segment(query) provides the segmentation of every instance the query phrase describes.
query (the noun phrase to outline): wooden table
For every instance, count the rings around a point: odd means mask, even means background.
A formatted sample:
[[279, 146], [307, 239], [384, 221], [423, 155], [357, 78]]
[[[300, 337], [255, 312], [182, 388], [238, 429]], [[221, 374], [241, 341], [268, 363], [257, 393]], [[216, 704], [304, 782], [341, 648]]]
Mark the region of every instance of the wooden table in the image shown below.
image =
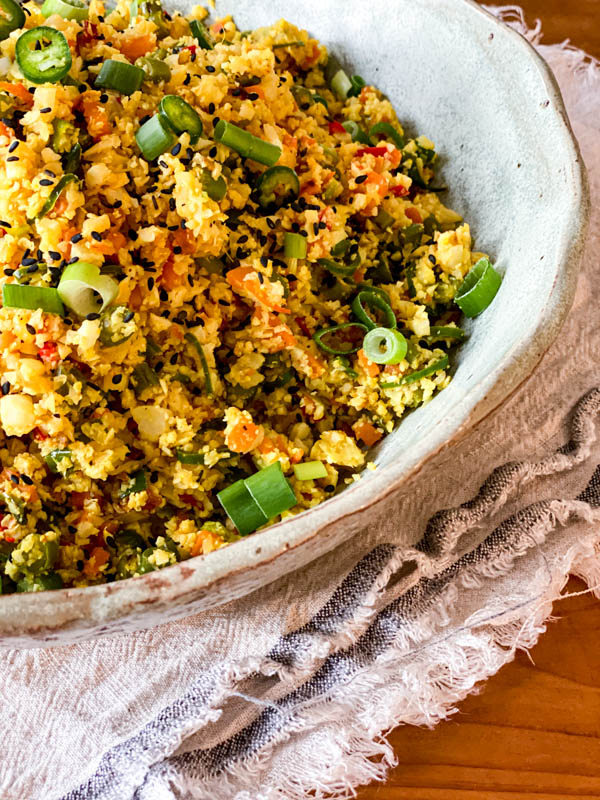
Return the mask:
[[[389, 735], [399, 762], [385, 784], [373, 784], [358, 791], [359, 800], [554, 800], [591, 800], [600, 798], [600, 602], [586, 594], [557, 602], [554, 609], [555, 620], [528, 657], [523, 653], [486, 683], [480, 695], [468, 698], [453, 717], [432, 731], [401, 726]], [[545, 44], [567, 39], [600, 59], [600, 0], [520, 0], [530, 26], [538, 16], [542, 20]], [[581, 591], [586, 587], [574, 578], [568, 584], [568, 591]]]

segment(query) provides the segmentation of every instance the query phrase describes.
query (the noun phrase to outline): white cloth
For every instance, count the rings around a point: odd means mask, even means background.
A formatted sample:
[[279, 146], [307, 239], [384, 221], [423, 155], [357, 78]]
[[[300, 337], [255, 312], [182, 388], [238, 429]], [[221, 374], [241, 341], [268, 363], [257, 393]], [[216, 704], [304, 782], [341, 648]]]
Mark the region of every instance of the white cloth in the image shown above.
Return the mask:
[[[457, 702], [523, 648], [533, 646], [570, 571], [597, 587], [600, 583], [600, 445], [597, 436], [600, 406], [600, 65], [567, 45], [539, 46], [539, 28], [527, 34], [556, 73], [588, 167], [594, 207], [589, 239], [573, 310], [559, 338], [525, 385], [460, 443], [440, 453], [400, 495], [375, 509], [369, 529], [313, 564], [225, 607], [148, 631], [47, 650], [0, 650], [0, 699], [3, 720], [0, 795], [5, 800], [168, 800], [175, 798], [267, 800], [350, 795], [355, 786], [384, 776], [395, 757], [382, 732], [400, 723], [433, 724], [451, 714]], [[504, 10], [525, 33], [519, 10]]]

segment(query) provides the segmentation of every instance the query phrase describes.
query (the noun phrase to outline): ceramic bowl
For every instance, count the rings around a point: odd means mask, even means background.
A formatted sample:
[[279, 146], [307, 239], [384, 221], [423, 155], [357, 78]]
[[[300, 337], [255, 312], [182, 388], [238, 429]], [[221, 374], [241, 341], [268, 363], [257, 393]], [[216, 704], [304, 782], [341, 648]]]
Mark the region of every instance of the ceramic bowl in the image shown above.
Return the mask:
[[478, 249], [489, 252], [505, 279], [494, 302], [483, 315], [465, 324], [470, 336], [457, 354], [455, 379], [431, 403], [409, 415], [375, 453], [378, 469], [322, 505], [205, 557], [199, 557], [146, 576], [99, 586], [0, 598], [0, 641], [9, 646], [43, 646], [145, 627], [191, 614], [236, 598], [313, 559], [347, 539], [363, 525], [370, 506], [395, 490], [437, 451], [499, 405], [529, 373], [556, 336], [572, 301], [587, 216], [587, 197], [584, 169], [556, 83], [546, 65], [524, 39], [469, 0], [380, 0], [365, 13], [364, 1], [346, 0], [341, 14], [338, 0], [272, 0], [267, 5], [248, 0], [218, 0], [216, 15], [232, 12], [242, 29], [268, 24], [282, 17], [310, 30], [351, 68], [387, 93], [408, 130], [427, 134], [442, 155], [442, 174], [450, 189], [446, 202], [470, 222]]

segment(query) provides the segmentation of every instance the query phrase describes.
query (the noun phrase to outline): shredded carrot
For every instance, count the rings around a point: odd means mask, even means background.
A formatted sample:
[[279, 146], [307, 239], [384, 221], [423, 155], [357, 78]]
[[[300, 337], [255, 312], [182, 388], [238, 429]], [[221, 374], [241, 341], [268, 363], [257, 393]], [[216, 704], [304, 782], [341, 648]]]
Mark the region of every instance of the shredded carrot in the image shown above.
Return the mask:
[[23, 84], [19, 83], [0, 82], [0, 91], [6, 92], [15, 96], [24, 102], [29, 107], [33, 107], [34, 100], [32, 95]]
[[261, 285], [257, 272], [250, 267], [245, 267], [241, 266], [227, 272], [226, 279], [235, 291], [244, 292], [254, 299], [262, 303], [269, 308], [280, 313], [290, 313], [289, 309], [279, 305], [270, 298], [268, 292], [270, 283], [266, 281]]
[[377, 377], [380, 371], [380, 369], [378, 365], [368, 359], [363, 349], [360, 349], [357, 354], [359, 364], [361, 368], [365, 371], [368, 376], [373, 377]]
[[100, 92], [89, 90], [80, 95], [79, 102], [80, 102], [90, 135], [96, 140], [110, 134], [112, 130], [106, 111], [103, 105], [99, 102]]
[[138, 58], [145, 56], [149, 52], [156, 48], [156, 38], [155, 34], [147, 34], [132, 38], [129, 36], [124, 36], [117, 45], [120, 51], [129, 61], [133, 62]]
[[388, 190], [388, 182], [386, 178], [382, 175], [373, 171], [368, 173], [365, 185], [374, 185], [376, 186], [380, 196], [384, 197]]
[[409, 207], [405, 209], [405, 215], [414, 223], [420, 224], [422, 221], [422, 217], [419, 211], [416, 207]]
[[264, 437], [264, 428], [246, 420], [242, 420], [236, 424], [226, 437], [226, 442], [227, 446], [231, 451], [239, 453], [247, 453], [259, 446], [262, 442]]
[[110, 555], [108, 551], [99, 547], [95, 547], [92, 551], [90, 557], [84, 564], [83, 571], [86, 576], [93, 579], [99, 572], [102, 566], [109, 562]]
[[369, 448], [382, 438], [382, 433], [373, 425], [369, 421], [357, 422], [353, 427], [354, 432], [358, 438], [362, 440]]

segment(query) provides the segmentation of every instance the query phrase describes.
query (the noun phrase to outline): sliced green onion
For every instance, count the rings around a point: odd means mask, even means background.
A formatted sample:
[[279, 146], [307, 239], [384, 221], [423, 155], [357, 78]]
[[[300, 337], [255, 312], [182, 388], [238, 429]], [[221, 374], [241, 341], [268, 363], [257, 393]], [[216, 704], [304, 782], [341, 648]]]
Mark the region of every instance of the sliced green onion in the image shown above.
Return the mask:
[[17, 41], [15, 48], [15, 56], [20, 69], [24, 76], [34, 84], [59, 82], [68, 72], [72, 64], [72, 57], [68, 42], [63, 33], [56, 29], [48, 26], [39, 26], [30, 29], [23, 33]]
[[461, 328], [452, 326], [431, 326], [429, 335], [425, 337], [428, 342], [433, 342], [438, 340], [457, 339], [462, 340], [465, 336], [465, 332]]
[[203, 453], [198, 453], [186, 451], [181, 449], [176, 449], [176, 455], [177, 461], [183, 464], [192, 465], [203, 465], [205, 462], [205, 457]]
[[327, 477], [327, 471], [325, 465], [320, 461], [312, 461], [293, 465], [294, 472], [297, 479], [302, 481], [319, 479]]
[[369, 360], [378, 364], [396, 364], [401, 362], [406, 356], [408, 344], [406, 338], [398, 331], [393, 329], [378, 327], [368, 332], [363, 341], [363, 348], [366, 356]]
[[172, 147], [177, 140], [171, 128], [166, 126], [158, 113], [139, 128], [135, 135], [136, 142], [144, 158], [148, 161], [152, 161]]
[[290, 484], [283, 474], [280, 461], [273, 464], [259, 471], [245, 480], [245, 484], [253, 499], [267, 518], [272, 519], [295, 505], [297, 501], [295, 494]]
[[203, 347], [195, 336], [188, 332], [185, 335], [185, 340], [192, 344], [199, 357], [204, 375], [205, 381], [205, 389], [207, 394], [213, 394], [213, 387], [210, 372]]
[[465, 278], [455, 297], [455, 302], [467, 317], [475, 317], [489, 306], [498, 291], [502, 281], [501, 277], [487, 258], [483, 257], [476, 262]]
[[149, 359], [162, 353], [162, 351], [160, 347], [149, 335], [146, 339], [145, 358]]
[[27, 514], [23, 500], [7, 492], [2, 491], [0, 494], [0, 502], [4, 502], [7, 508], [8, 513], [12, 515], [19, 524], [24, 524], [27, 519]]
[[265, 171], [260, 177], [257, 183], [257, 190], [260, 204], [262, 208], [269, 209], [276, 209], [283, 206], [297, 198], [300, 190], [300, 185], [298, 177], [294, 170], [286, 166], [273, 166]]
[[44, 204], [34, 219], [40, 219], [47, 215], [54, 207], [63, 190], [64, 190], [69, 183], [76, 182], [79, 180], [76, 175], [69, 173], [62, 176], [51, 192]]
[[361, 76], [357, 75], [352, 75], [350, 79], [351, 85], [352, 87], [347, 96], [350, 97], [357, 97], [360, 93], [363, 88], [367, 85], [365, 80]]
[[364, 291], [374, 293], [378, 295], [389, 305], [391, 304], [390, 295], [382, 288], [365, 282], [363, 283], [357, 284], [357, 291]]
[[304, 86], [295, 83], [290, 90], [298, 106], [302, 110], [306, 110], [309, 106], [313, 104], [314, 100], [312, 93]]
[[194, 144], [202, 134], [203, 130], [202, 122], [200, 117], [190, 104], [177, 95], [167, 95], [160, 100], [159, 109], [159, 115], [164, 123], [174, 131], [178, 135], [188, 131], [191, 144]]
[[216, 202], [222, 201], [227, 192], [227, 183], [222, 175], [215, 179], [213, 178], [209, 169], [204, 169], [202, 172], [202, 185], [204, 190], [209, 197]]
[[191, 377], [186, 374], [181, 372], [177, 372], [172, 376], [172, 380], [185, 384], [191, 383]]
[[[395, 315], [389, 304], [376, 292], [372, 290], [362, 290], [355, 298], [351, 306], [354, 313], [359, 320], [370, 330], [380, 327], [395, 329], [397, 324]], [[384, 326], [377, 322], [366, 310], [365, 306], [378, 309], [384, 313], [387, 324]]]
[[217, 497], [223, 508], [242, 536], [250, 534], [267, 523], [268, 519], [252, 496], [244, 480], [239, 480], [217, 494]]
[[418, 371], [409, 374], [403, 377], [398, 381], [390, 383], [381, 383], [379, 388], [386, 389], [391, 389], [395, 388], [418, 381], [422, 378], [439, 371], [447, 368], [449, 364], [449, 360], [448, 356], [444, 356], [444, 357], [430, 365]]
[[4, 284], [2, 287], [2, 303], [4, 307], [20, 308], [25, 309], [40, 309], [46, 312], [64, 316], [64, 308], [59, 295], [55, 288], [43, 287], [37, 287], [25, 285], [13, 284]]
[[317, 93], [314, 93], [312, 97], [314, 102], [316, 103], [320, 103], [325, 106], [325, 107], [328, 111], [328, 104], [326, 99], [321, 95]]
[[392, 225], [394, 221], [394, 217], [390, 214], [384, 209], [380, 207], [378, 214], [374, 217], [374, 221], [380, 228], [385, 229]]
[[353, 142], [359, 142], [368, 145], [369, 141], [367, 135], [361, 126], [353, 120], [347, 120], [342, 123], [342, 127], [351, 135]]
[[239, 153], [242, 157], [251, 159], [268, 166], [274, 166], [282, 154], [281, 147], [265, 141], [251, 134], [245, 130], [229, 122], [220, 119], [214, 130], [214, 137], [216, 141], [225, 145]]
[[70, 174], [75, 174], [79, 169], [81, 165], [81, 160], [82, 148], [78, 141], [70, 151], [64, 154], [61, 160], [62, 162], [64, 172]]
[[131, 377], [134, 388], [137, 395], [141, 395], [144, 390], [152, 386], [155, 386], [159, 384], [159, 380], [157, 375], [151, 367], [146, 362], [136, 365], [133, 371]]
[[128, 340], [135, 333], [136, 327], [135, 323], [131, 324], [133, 321], [133, 313], [125, 306], [115, 306], [106, 310], [103, 314], [101, 320], [101, 327], [99, 339], [100, 343], [106, 347], [118, 346]]
[[404, 145], [404, 138], [397, 129], [393, 127], [390, 123], [384, 122], [378, 122], [369, 129], [368, 135], [369, 141], [377, 141], [377, 136], [383, 136], [392, 140], [398, 149], [402, 149]]
[[298, 41], [292, 41], [280, 43], [273, 44], [271, 47], [274, 49], [289, 47], [296, 46], [305, 46], [305, 43], [297, 40]]
[[201, 21], [197, 20], [191, 20], [189, 23], [191, 32], [202, 49], [210, 50], [214, 49], [214, 41], [209, 31]]
[[343, 330], [347, 330], [351, 328], [356, 328], [360, 331], [362, 335], [366, 334], [368, 330], [367, 326], [363, 324], [354, 322], [349, 322], [317, 330], [313, 336], [314, 342], [324, 351], [333, 355], [345, 355], [357, 352], [361, 347], [360, 342], [357, 347], [338, 348], [332, 347], [322, 340], [328, 336]]
[[96, 87], [114, 90], [126, 95], [130, 95], [139, 90], [144, 79], [144, 71], [138, 66], [108, 58], [103, 64], [95, 82]]
[[171, 71], [168, 65], [163, 61], [157, 58], [142, 56], [135, 60], [135, 66], [140, 68], [144, 72], [145, 80], [156, 83], [170, 80], [171, 75]]
[[[82, 261], [78, 261], [67, 266], [62, 275], [57, 290], [60, 298], [67, 307], [80, 317], [84, 317], [92, 313], [100, 313], [114, 300], [118, 293], [119, 289], [117, 282], [111, 277], [100, 274], [100, 270], [97, 265]], [[97, 299], [96, 295], [100, 295], [101, 301]]]
[[0, 40], [6, 39], [12, 31], [23, 27], [25, 23], [25, 15], [19, 3], [14, 0], [0, 0]]
[[336, 243], [331, 249], [331, 253], [334, 257], [343, 256], [345, 255], [351, 244], [351, 239], [347, 238]]
[[330, 56], [325, 71], [326, 78], [332, 91], [337, 95], [340, 100], [346, 100], [353, 87], [351, 80], [343, 69], [338, 59], [334, 56]]
[[69, 19], [78, 21], [82, 21], [88, 18], [89, 10], [88, 6], [81, 0], [45, 0], [40, 10], [44, 18], [57, 14], [64, 19]]
[[289, 258], [304, 259], [307, 254], [307, 245], [306, 238], [299, 234], [290, 232], [286, 232], [284, 239], [284, 254], [285, 258]]
[[44, 458], [47, 465], [51, 472], [58, 474], [62, 473], [60, 462], [66, 459], [72, 459], [72, 452], [68, 449], [56, 449], [49, 452]]
[[59, 574], [55, 572], [46, 573], [34, 576], [26, 576], [20, 579], [17, 583], [17, 593], [39, 592], [62, 589], [64, 586], [63, 580]]
[[147, 487], [147, 479], [145, 469], [141, 469], [133, 474], [131, 485], [120, 493], [119, 498], [123, 499], [135, 493], [143, 492]]

